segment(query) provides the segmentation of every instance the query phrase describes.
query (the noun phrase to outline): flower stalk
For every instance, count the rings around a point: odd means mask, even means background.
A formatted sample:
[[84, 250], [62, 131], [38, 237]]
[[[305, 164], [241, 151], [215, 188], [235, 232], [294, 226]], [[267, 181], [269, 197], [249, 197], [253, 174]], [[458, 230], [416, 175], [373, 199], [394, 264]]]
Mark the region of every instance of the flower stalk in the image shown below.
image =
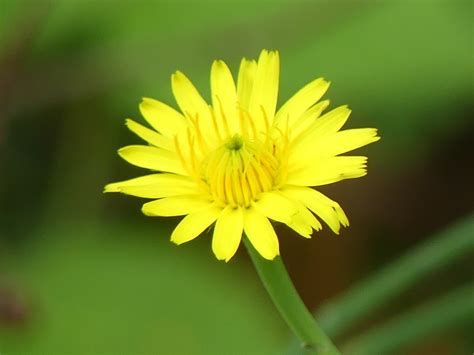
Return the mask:
[[247, 238], [244, 238], [244, 243], [260, 278], [276, 307], [290, 328], [302, 343], [302, 348], [308, 353], [312, 353], [324, 355], [336, 355], [340, 353], [331, 340], [317, 323], [302, 301], [293, 284], [280, 257], [276, 257], [273, 261], [266, 260], [256, 251]]

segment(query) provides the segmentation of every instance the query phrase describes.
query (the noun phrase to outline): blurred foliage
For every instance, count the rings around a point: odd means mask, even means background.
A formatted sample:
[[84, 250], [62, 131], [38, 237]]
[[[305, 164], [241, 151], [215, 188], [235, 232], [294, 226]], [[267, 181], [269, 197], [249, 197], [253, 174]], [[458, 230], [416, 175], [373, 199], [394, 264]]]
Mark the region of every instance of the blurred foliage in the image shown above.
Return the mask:
[[103, 226], [99, 232], [75, 227], [37, 236], [37, 244], [25, 249], [9, 265], [1, 265], [3, 270], [8, 270], [10, 285], [18, 288], [25, 310], [24, 320], [13, 327], [0, 326], [0, 350], [2, 354], [33, 353], [56, 354], [159, 354], [275, 353], [282, 348], [288, 338], [286, 326], [266, 298], [253, 271], [240, 262], [223, 264], [210, 257], [210, 252], [198, 255], [189, 248], [179, 248], [168, 242], [169, 228], [119, 227]]
[[[472, 137], [472, 1], [303, 1], [277, 0], [218, 2], [214, 0], [164, 1], [0, 0], [0, 115], [0, 288], [17, 290], [27, 312], [20, 324], [0, 321], [0, 352], [9, 354], [21, 351], [87, 353], [224, 353], [230, 349], [236, 353], [274, 353], [286, 340], [286, 330], [244, 259], [225, 265], [212, 260], [207, 237], [177, 249], [167, 241], [170, 229], [164, 220], [146, 219], [139, 214], [139, 202], [122, 196], [101, 196], [104, 183], [137, 175], [140, 170], [121, 163], [114, 152], [119, 146], [139, 141], [122, 126], [125, 116], [139, 117], [137, 104], [142, 96], [152, 96], [174, 105], [169, 82], [170, 74], [178, 68], [191, 77], [206, 98], [209, 94], [208, 74], [211, 62], [218, 57], [226, 60], [236, 74], [241, 56], [256, 57], [262, 48], [279, 49], [282, 61], [280, 103], [311, 79], [322, 75], [333, 83], [328, 95], [334, 106], [347, 103], [355, 110], [349, 125], [379, 127], [383, 140], [370, 150], [370, 162], [367, 192], [374, 191], [372, 199], [360, 193], [347, 197], [361, 202], [348, 215], [366, 215], [362, 233], [372, 233], [379, 227], [371, 214], [383, 195], [386, 205], [398, 210], [401, 217], [410, 213], [407, 205], [392, 203], [403, 189], [385, 192], [387, 184], [446, 150], [448, 159], [464, 159], [451, 155], [452, 145]], [[313, 280], [316, 266], [322, 267], [326, 284], [309, 285], [321, 296], [334, 280], [347, 280], [349, 272], [362, 273], [364, 266], [355, 262], [384, 257], [401, 237], [394, 232], [360, 240], [359, 257], [327, 253], [332, 263], [350, 263], [350, 269], [326, 267], [308, 250], [309, 268], [300, 254], [292, 263], [306, 270], [306, 280]], [[448, 173], [457, 184], [438, 184], [433, 194], [450, 197], [448, 202], [439, 197], [439, 206], [422, 205], [417, 221], [435, 225], [433, 214], [442, 209], [450, 219], [472, 210], [472, 170], [465, 160], [454, 160], [461, 165]], [[445, 162], [434, 160], [433, 171], [423, 172], [417, 187], [438, 175]], [[354, 244], [348, 239], [337, 248], [351, 250]], [[310, 241], [323, 249], [322, 239]], [[420, 191], [412, 190], [406, 193], [417, 197]], [[374, 255], [363, 254], [361, 250], [374, 250]], [[404, 226], [407, 232], [417, 226]]]

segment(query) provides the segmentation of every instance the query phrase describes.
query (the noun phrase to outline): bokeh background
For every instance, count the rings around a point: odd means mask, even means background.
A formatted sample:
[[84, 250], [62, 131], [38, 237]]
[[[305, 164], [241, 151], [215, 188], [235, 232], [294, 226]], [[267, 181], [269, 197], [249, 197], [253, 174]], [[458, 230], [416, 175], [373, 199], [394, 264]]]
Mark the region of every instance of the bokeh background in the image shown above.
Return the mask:
[[[175, 219], [145, 218], [140, 212], [141, 200], [123, 195], [102, 195], [104, 184], [141, 175], [142, 171], [121, 161], [115, 152], [119, 147], [140, 141], [123, 126], [125, 117], [140, 119], [138, 104], [142, 96], [155, 97], [175, 106], [170, 87], [170, 74], [179, 68], [191, 78], [205, 97], [209, 99], [209, 70], [213, 59], [224, 59], [236, 74], [240, 58], [257, 56], [262, 48], [279, 49], [282, 63], [280, 103], [307, 82], [322, 75], [333, 83], [327, 96], [333, 105], [349, 104], [353, 111], [348, 127], [378, 127], [383, 140], [359, 151], [369, 156], [369, 176], [321, 189], [344, 207], [352, 224], [337, 237], [326, 229], [307, 241], [279, 227], [282, 255], [304, 302], [313, 310], [432, 235], [472, 212], [474, 202], [472, 151], [474, 128], [472, 117], [473, 52], [472, 1], [370, 1], [210, 1], [0, 0], [0, 353], [87, 354], [276, 354], [286, 348], [292, 336], [269, 300], [243, 249], [227, 264], [215, 260], [210, 249], [210, 234], [179, 248], [168, 242]], [[472, 252], [398, 297], [395, 302], [351, 331], [349, 336], [414, 305], [421, 304], [472, 278]], [[400, 354], [468, 354], [474, 349], [472, 325], [446, 329], [405, 348]]]

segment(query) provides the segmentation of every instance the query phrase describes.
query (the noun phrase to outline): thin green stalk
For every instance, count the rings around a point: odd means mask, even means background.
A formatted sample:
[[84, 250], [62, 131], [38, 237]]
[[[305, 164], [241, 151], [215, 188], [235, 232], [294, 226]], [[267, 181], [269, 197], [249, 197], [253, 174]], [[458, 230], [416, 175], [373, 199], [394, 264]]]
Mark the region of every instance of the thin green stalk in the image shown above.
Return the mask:
[[373, 276], [352, 288], [341, 296], [322, 306], [316, 314], [323, 329], [332, 337], [336, 336], [350, 328], [353, 324], [376, 311], [427, 275], [441, 269], [458, 258], [474, 250], [474, 215], [471, 215], [438, 234], [421, 245], [413, 249], [403, 256], [382, 269]]
[[470, 284], [451, 292], [440, 299], [429, 304], [421, 306], [414, 310], [395, 317], [394, 319], [386, 323], [376, 327], [372, 330], [348, 342], [344, 347], [344, 354], [362, 354], [366, 355], [377, 354], [385, 354], [401, 350], [401, 348], [417, 341], [428, 335], [456, 326], [461, 327], [464, 323], [473, 321], [474, 313], [474, 284]]
[[299, 338], [302, 343], [301, 350], [306, 352], [324, 355], [335, 355], [340, 353], [316, 322], [300, 298], [292, 282], [280, 257], [275, 258], [275, 260], [271, 261], [266, 260], [256, 251], [248, 240], [244, 237], [244, 242], [259, 276], [266, 289], [278, 310], [295, 335]]

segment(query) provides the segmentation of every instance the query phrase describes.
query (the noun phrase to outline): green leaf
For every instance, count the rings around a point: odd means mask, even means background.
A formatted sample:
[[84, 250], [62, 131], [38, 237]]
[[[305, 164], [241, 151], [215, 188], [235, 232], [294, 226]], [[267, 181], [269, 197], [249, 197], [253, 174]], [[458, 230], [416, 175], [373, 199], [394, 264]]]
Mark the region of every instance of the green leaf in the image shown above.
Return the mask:
[[463, 256], [474, 252], [474, 216], [470, 215], [429, 239], [421, 245], [413, 249], [383, 268], [374, 275], [361, 282], [323, 306], [316, 312], [316, 316], [327, 333], [333, 336], [339, 335], [358, 322], [385, 306], [409, 288], [428, 275], [447, 266]]
[[452, 291], [439, 299], [411, 310], [399, 315], [388, 321], [349, 341], [343, 348], [345, 354], [360, 354], [369, 355], [388, 354], [393, 352], [402, 350], [409, 345], [419, 341], [427, 336], [435, 334], [443, 330], [452, 328], [461, 329], [467, 324], [472, 322], [474, 318], [474, 284], [469, 284]]

